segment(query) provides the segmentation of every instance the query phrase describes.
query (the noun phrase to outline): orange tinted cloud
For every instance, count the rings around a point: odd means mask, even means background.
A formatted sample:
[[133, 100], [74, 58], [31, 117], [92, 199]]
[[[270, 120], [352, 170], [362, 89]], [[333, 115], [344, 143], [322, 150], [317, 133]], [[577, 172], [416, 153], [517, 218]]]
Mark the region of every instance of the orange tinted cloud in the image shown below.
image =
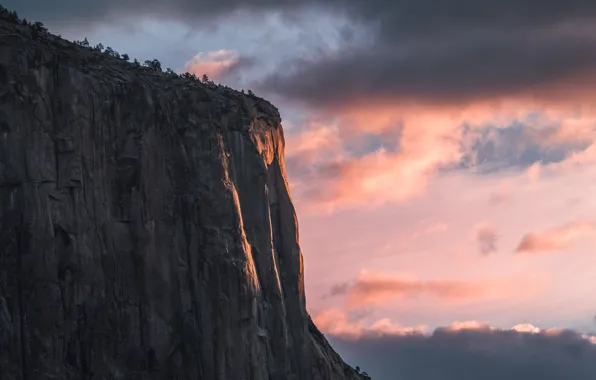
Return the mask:
[[[336, 120], [333, 128], [324, 128], [314, 131], [309, 128], [302, 132], [304, 137], [296, 137], [287, 143], [289, 156], [295, 150], [302, 153], [294, 157], [304, 165], [311, 165], [316, 162], [314, 178], [305, 179], [296, 193], [297, 197], [307, 199], [313, 209], [330, 211], [344, 207], [374, 207], [387, 203], [400, 203], [422, 195], [442, 168], [457, 165], [466, 157], [472, 167], [483, 163], [473, 161], [477, 135], [488, 125], [503, 128], [521, 121], [527, 130], [524, 138], [545, 149], [555, 149], [560, 146], [583, 144], [587, 149], [575, 153], [562, 163], [555, 164], [562, 170], [571, 167], [596, 163], [596, 145], [592, 145], [596, 140], [596, 112], [589, 106], [589, 98], [579, 105], [571, 101], [567, 103], [556, 101], [548, 102], [518, 97], [489, 102], [478, 102], [464, 106], [396, 106], [390, 99], [373, 103], [369, 101], [353, 102], [348, 106], [331, 110]], [[382, 143], [365, 153], [353, 154], [350, 147], [366, 140], [367, 136], [374, 136]], [[536, 164], [527, 174], [534, 180], [538, 180], [542, 171], [541, 164]], [[327, 160], [313, 160], [315, 150], [320, 157], [323, 150], [327, 156]], [[304, 151], [312, 143], [321, 148]], [[540, 115], [530, 119], [531, 114]], [[321, 144], [322, 138], [327, 143]]]
[[[405, 111], [379, 110], [368, 120], [368, 110], [363, 110], [364, 114], [354, 113], [339, 116], [339, 128], [334, 135], [327, 135], [328, 141], [340, 141], [334, 145], [335, 154], [330, 160], [319, 162], [314, 179], [307, 179], [302, 194], [297, 194], [311, 200], [319, 211], [321, 206], [333, 209], [343, 205], [374, 206], [387, 202], [400, 202], [419, 195], [424, 191], [429, 177], [438, 167], [455, 162], [460, 159], [461, 153], [458, 135], [458, 123], [452, 121], [449, 116], [443, 117], [431, 114]], [[348, 147], [367, 133], [374, 135], [383, 140], [389, 135], [400, 141], [382, 141], [389, 146], [383, 146], [357, 156], [351, 156]], [[296, 148], [288, 145], [289, 154]], [[305, 164], [311, 162], [305, 157]], [[296, 149], [301, 150], [297, 144]]]
[[341, 153], [342, 143], [337, 126], [330, 123], [311, 122], [306, 126], [302, 126], [303, 130], [298, 133], [290, 133], [286, 134], [285, 139], [287, 149], [286, 156], [288, 160], [296, 161], [300, 165], [314, 165], [321, 162], [335, 157]]
[[509, 278], [485, 279], [474, 281], [443, 279], [427, 281], [405, 276], [379, 274], [362, 271], [353, 284], [346, 284], [337, 286], [332, 289], [331, 295], [346, 295], [348, 304], [351, 308], [360, 308], [372, 305], [377, 305], [394, 300], [400, 300], [413, 299], [426, 296], [448, 303], [457, 303], [461, 302], [524, 296], [528, 295], [528, 291], [533, 292], [533, 289], [526, 287], [528, 281], [521, 281]]
[[575, 221], [564, 225], [543, 231], [529, 233], [523, 236], [516, 250], [519, 253], [535, 253], [564, 250], [569, 248], [576, 238], [587, 235], [593, 235], [596, 231], [596, 223], [585, 221]]

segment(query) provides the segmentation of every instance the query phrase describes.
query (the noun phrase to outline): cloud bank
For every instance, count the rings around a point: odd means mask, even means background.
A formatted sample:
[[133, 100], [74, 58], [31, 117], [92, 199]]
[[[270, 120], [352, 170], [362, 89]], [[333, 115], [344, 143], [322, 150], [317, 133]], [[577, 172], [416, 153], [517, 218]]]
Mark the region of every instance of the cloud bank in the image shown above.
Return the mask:
[[579, 334], [571, 330], [553, 329], [542, 330], [529, 324], [521, 324], [509, 329], [501, 329], [477, 322], [456, 322], [449, 326], [436, 329], [430, 334], [424, 326], [410, 328], [397, 325], [385, 318], [370, 325], [351, 322], [340, 312], [330, 310], [314, 319], [331, 338], [331, 342], [338, 348], [349, 362], [360, 367], [375, 379], [382, 380], [415, 379], [420, 380], [526, 380], [532, 379], [549, 380], [590, 380], [596, 377], [596, 337]]

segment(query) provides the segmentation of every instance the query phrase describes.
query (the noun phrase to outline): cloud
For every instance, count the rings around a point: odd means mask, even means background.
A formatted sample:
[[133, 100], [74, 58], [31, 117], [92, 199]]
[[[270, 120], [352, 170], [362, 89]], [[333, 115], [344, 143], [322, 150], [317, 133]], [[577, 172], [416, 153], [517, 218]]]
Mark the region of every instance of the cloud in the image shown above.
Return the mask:
[[459, 303], [473, 301], [511, 297], [523, 297], [534, 290], [527, 288], [523, 291], [526, 281], [517, 279], [506, 279], [458, 280], [447, 279], [429, 280], [422, 280], [414, 277], [399, 275], [389, 275], [369, 272], [363, 269], [353, 283], [337, 284], [332, 287], [330, 296], [346, 296], [348, 305], [353, 308], [361, 308], [372, 305], [381, 305], [394, 300], [404, 301], [410, 299], [416, 299], [422, 297], [430, 297], [444, 303]]
[[349, 320], [348, 316], [340, 309], [326, 309], [315, 315], [313, 321], [322, 332], [336, 336], [340, 336], [344, 338], [355, 339], [365, 336], [372, 336], [397, 335], [417, 333], [422, 333], [428, 330], [427, 326], [405, 327], [399, 325], [386, 318], [377, 321], [370, 325], [365, 324], [361, 321], [354, 322]]
[[470, 2], [464, 1], [450, 2], [448, 6], [438, 0], [428, 0], [415, 3], [406, 2], [375, 1], [345, 7], [355, 21], [367, 25], [374, 37], [357, 47], [351, 46], [339, 51], [296, 62], [292, 70], [285, 66], [262, 82], [261, 87], [316, 107], [336, 107], [362, 101], [374, 103], [391, 99], [402, 104], [459, 104], [514, 96], [565, 99], [563, 92], [590, 92], [595, 79], [596, 51], [590, 48], [596, 41], [594, 25], [595, 7], [586, 1], [578, 1], [576, 6], [585, 13], [578, 12], [570, 7], [535, 5], [529, 0], [515, 3], [510, 1], [491, 4], [487, 1]]
[[[358, 109], [339, 114], [334, 121], [336, 127], [331, 130], [321, 130], [317, 133], [325, 133], [326, 141], [333, 142], [333, 146], [327, 146], [327, 153], [323, 160], [318, 160], [314, 166], [312, 161], [302, 160], [303, 167], [311, 163], [311, 170], [304, 170], [295, 179], [297, 196], [309, 199], [313, 206], [320, 210], [324, 209], [333, 210], [338, 207], [356, 205], [370, 207], [374, 207], [387, 202], [401, 202], [421, 194], [425, 188], [429, 177], [438, 167], [460, 160], [461, 148], [458, 138], [459, 130], [457, 120], [452, 120], [451, 115], [442, 115], [417, 109], [394, 110], [382, 108]], [[302, 150], [297, 144], [292, 146], [292, 141], [288, 141], [288, 154], [291, 160], [300, 160], [300, 155], [294, 153], [294, 149]], [[307, 129], [301, 132], [307, 136], [313, 132]], [[426, 127], [433, 125], [432, 130]]]
[[359, 366], [376, 380], [408, 379], [429, 380], [474, 380], [478, 379], [493, 380], [526, 380], [530, 379], [553, 380], [567, 379], [574, 380], [590, 380], [596, 377], [596, 339], [592, 336], [581, 334], [572, 330], [554, 329], [541, 329], [530, 324], [520, 324], [508, 329], [499, 328], [475, 321], [455, 322], [449, 326], [437, 328], [431, 333], [426, 326], [406, 327], [395, 323], [388, 319], [381, 319], [368, 325], [361, 320], [353, 321], [339, 310], [328, 310], [314, 317], [314, 321], [329, 338], [332, 343], [349, 363]]
[[[404, 203], [422, 195], [436, 176], [457, 170], [468, 170], [482, 175], [507, 170], [523, 171], [535, 165], [529, 174], [536, 181], [541, 168], [558, 166], [562, 170], [596, 162], [596, 120], [589, 109], [582, 110], [572, 105], [561, 105], [544, 110], [540, 110], [540, 103], [507, 101], [499, 103], [479, 103], [465, 108], [439, 108], [427, 106], [363, 105], [338, 110], [326, 123], [309, 123], [295, 130], [287, 142], [287, 151], [294, 192], [297, 198], [307, 199], [314, 210], [330, 212], [341, 208], [362, 207], [372, 208], [387, 203]], [[494, 194], [491, 201], [497, 203], [505, 199], [505, 194]]]
[[197, 54], [185, 64], [183, 71], [197, 75], [200, 79], [203, 74], [207, 75], [210, 79], [220, 81], [238, 73], [242, 69], [252, 66], [253, 62], [250, 58], [240, 56], [237, 51], [223, 50], [207, 52], [201, 52]]
[[575, 221], [548, 230], [529, 233], [523, 236], [516, 249], [517, 253], [535, 253], [555, 251], [561, 251], [570, 248], [571, 244], [579, 237], [596, 233], [596, 223], [587, 221]]
[[483, 254], [487, 254], [494, 253], [497, 249], [497, 243], [499, 236], [497, 230], [492, 226], [483, 224], [476, 227], [475, 232], [475, 239], [478, 245], [479, 252]]

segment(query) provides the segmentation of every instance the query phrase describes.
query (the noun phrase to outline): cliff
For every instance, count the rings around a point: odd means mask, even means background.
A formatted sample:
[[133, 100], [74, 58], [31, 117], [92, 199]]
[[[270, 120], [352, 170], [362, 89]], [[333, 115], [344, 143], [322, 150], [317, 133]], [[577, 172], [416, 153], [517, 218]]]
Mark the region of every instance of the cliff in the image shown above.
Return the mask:
[[1, 380], [97, 379], [342, 380], [361, 378], [336, 354], [310, 320], [305, 307], [302, 256], [298, 239], [298, 225], [284, 170], [284, 139], [278, 110], [264, 100], [223, 87], [141, 67], [48, 34], [43, 28], [24, 25], [3, 11], [0, 22], [0, 376]]

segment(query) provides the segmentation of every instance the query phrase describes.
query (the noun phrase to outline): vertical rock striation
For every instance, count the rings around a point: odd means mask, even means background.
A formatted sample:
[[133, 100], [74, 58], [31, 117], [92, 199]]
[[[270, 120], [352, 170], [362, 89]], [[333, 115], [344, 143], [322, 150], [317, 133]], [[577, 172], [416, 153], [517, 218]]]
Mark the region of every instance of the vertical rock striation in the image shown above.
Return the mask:
[[264, 100], [211, 84], [205, 84], [145, 69], [2, 18], [0, 22], [0, 376], [1, 380], [104, 379], [254, 380], [355, 379], [361, 378], [336, 354], [310, 320], [305, 307], [302, 257], [298, 241], [298, 226], [284, 171], [284, 140], [278, 110]]

